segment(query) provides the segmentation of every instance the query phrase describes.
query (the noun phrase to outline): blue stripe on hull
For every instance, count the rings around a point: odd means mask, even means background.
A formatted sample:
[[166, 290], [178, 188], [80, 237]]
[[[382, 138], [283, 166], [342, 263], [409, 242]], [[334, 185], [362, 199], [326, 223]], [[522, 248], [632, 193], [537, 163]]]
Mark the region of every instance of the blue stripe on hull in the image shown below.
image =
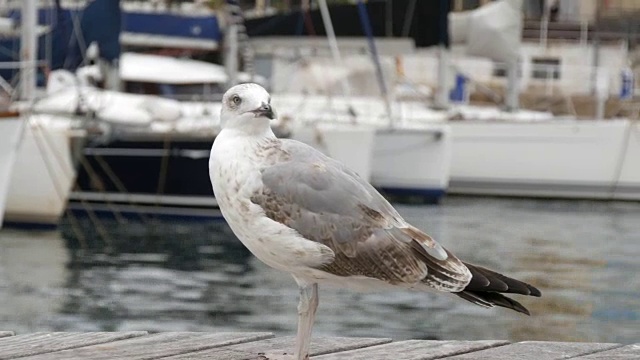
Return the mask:
[[402, 200], [402, 198], [420, 199], [423, 203], [430, 204], [438, 204], [442, 198], [446, 195], [446, 190], [438, 188], [411, 188], [385, 187], [378, 188], [386, 195], [387, 195], [395, 200]]

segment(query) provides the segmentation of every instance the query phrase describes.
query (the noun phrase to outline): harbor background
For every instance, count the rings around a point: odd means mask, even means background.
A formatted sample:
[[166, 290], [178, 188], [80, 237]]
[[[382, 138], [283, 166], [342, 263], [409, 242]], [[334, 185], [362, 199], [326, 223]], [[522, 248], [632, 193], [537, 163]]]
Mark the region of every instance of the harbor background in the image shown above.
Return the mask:
[[[343, 162], [383, 192], [420, 197], [437, 205], [394, 203], [402, 215], [465, 261], [491, 268], [541, 288], [542, 298], [513, 297], [532, 311], [530, 317], [500, 309], [483, 309], [446, 294], [402, 292], [363, 293], [323, 288], [314, 335], [404, 339], [544, 341], [638, 343], [640, 331], [640, 220], [640, 101], [639, 0], [532, 0], [516, 1], [462, 0], [328, 1], [332, 16], [322, 16], [321, 1], [196, 1], [4, 0], [10, 42], [3, 67], [16, 67], [0, 86], [0, 107], [9, 111], [0, 118], [0, 260], [0, 329], [23, 334], [58, 331], [141, 331], [158, 332], [203, 331], [212, 336], [224, 331], [274, 332], [278, 337], [295, 334], [298, 292], [291, 276], [264, 266], [235, 237], [222, 218], [211, 189], [207, 165], [211, 144], [220, 130], [221, 93], [231, 85], [250, 80], [266, 85], [280, 118], [272, 126], [279, 136], [300, 140]], [[284, 35], [273, 25], [279, 23], [288, 30]], [[181, 20], [170, 30], [167, 19]], [[17, 44], [37, 50], [19, 52]], [[333, 20], [336, 34], [328, 34]]]
[[[485, 265], [534, 284], [542, 290], [543, 298], [521, 300], [533, 313], [530, 317], [500, 309], [484, 309], [443, 294], [404, 292], [358, 293], [346, 290], [323, 289], [315, 331], [317, 335], [387, 337], [395, 339], [481, 339], [583, 341], [637, 343], [640, 315], [636, 300], [640, 298], [639, 229], [636, 203], [583, 201], [508, 199], [449, 196], [441, 205], [397, 205], [399, 211], [409, 221], [432, 235], [445, 246], [469, 262]], [[132, 218], [125, 226], [114, 220], [100, 219], [108, 235], [97, 233], [90, 219], [77, 218], [84, 238], [81, 242], [65, 217], [59, 230], [43, 232], [3, 229], [0, 234], [0, 323], [3, 328], [23, 333], [42, 331], [269, 331], [281, 336], [295, 333], [297, 293], [292, 277], [268, 268], [256, 259], [236, 240], [224, 222], [181, 222], [152, 219], [153, 227]]]

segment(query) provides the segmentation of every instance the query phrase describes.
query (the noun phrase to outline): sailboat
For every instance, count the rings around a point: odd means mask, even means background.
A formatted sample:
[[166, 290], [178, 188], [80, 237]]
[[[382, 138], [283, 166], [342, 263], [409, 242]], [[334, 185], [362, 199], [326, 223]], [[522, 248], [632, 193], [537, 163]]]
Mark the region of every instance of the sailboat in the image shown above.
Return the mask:
[[[350, 148], [352, 153], [362, 153], [370, 158], [366, 161], [343, 161], [356, 170], [364, 164], [370, 166], [366, 175], [373, 185], [383, 190], [387, 195], [413, 198], [429, 203], [438, 203], [447, 192], [449, 180], [449, 166], [451, 155], [451, 130], [445, 122], [432, 122], [428, 124], [417, 121], [432, 117], [433, 111], [422, 104], [394, 100], [388, 82], [385, 78], [373, 34], [367, 6], [364, 2], [358, 0], [355, 4], [339, 6], [337, 10], [341, 19], [358, 16], [360, 21], [336, 22], [335, 27], [348, 28], [349, 33], [364, 32], [363, 42], [369, 45], [361, 50], [369, 53], [374, 67], [368, 78], [376, 79], [377, 83], [364, 85], [369, 93], [371, 88], [378, 89], [380, 94], [355, 96], [351, 93], [350, 70], [342, 56], [334, 30], [334, 26], [326, 0], [319, 0], [319, 9], [309, 16], [322, 21], [326, 35], [326, 45], [317, 41], [302, 41], [298, 43], [304, 50], [293, 50], [294, 45], [282, 51], [295, 57], [305, 53], [330, 53], [332, 59], [324, 63], [315, 59], [305, 59], [309, 64], [306, 75], [292, 80], [291, 72], [297, 70], [290, 67], [283, 80], [288, 83], [303, 83], [314, 82], [323, 83], [324, 91], [318, 94], [301, 94], [301, 88], [280, 92], [272, 91], [273, 102], [278, 106], [280, 115], [291, 119], [293, 138], [298, 137], [297, 133], [346, 131], [340, 127], [372, 132], [371, 148], [368, 154], [366, 148], [344, 141], [343, 146]], [[296, 15], [286, 14], [277, 20], [278, 15], [264, 19], [264, 23], [289, 24]], [[322, 141], [311, 141], [308, 135], [301, 138], [322, 150]], [[266, 48], [273, 44], [269, 38], [264, 38]], [[271, 48], [270, 53], [275, 59], [278, 49]], [[341, 91], [334, 95], [331, 88]], [[356, 42], [351, 38], [351, 47]], [[332, 157], [337, 156], [329, 152]]]
[[[220, 66], [191, 60], [167, 58], [155, 55], [122, 53], [118, 60], [116, 69], [121, 89], [135, 91], [139, 88], [164, 90], [165, 97], [153, 96], [99, 88], [93, 85], [104, 81], [111, 70], [101, 71], [100, 66], [90, 65], [78, 69], [75, 74], [58, 70], [51, 74], [50, 95], [37, 102], [34, 108], [39, 112], [66, 114], [79, 113], [91, 118], [91, 122], [102, 129], [103, 135], [91, 140], [83, 150], [83, 161], [80, 167], [76, 190], [71, 195], [70, 210], [80, 212], [91, 211], [108, 214], [175, 216], [201, 219], [219, 218], [220, 214], [206, 176], [210, 145], [217, 132], [220, 102], [208, 96], [206, 101], [181, 98], [181, 88], [223, 89], [232, 75]], [[374, 130], [358, 128], [358, 138], [353, 138], [354, 132], [324, 132], [325, 143], [334, 156], [338, 155], [350, 156], [353, 163], [367, 173]], [[361, 146], [363, 152], [352, 152], [353, 142], [369, 142]], [[249, 81], [249, 74], [236, 72], [237, 81]], [[286, 124], [273, 129], [282, 135], [286, 135]], [[98, 55], [94, 63], [101, 63]]]
[[[512, 109], [501, 118], [483, 116], [452, 122], [453, 150], [450, 193], [460, 194], [613, 200], [640, 200], [640, 169], [637, 165], [637, 159], [640, 154], [640, 122], [629, 118], [604, 119], [604, 106], [606, 99], [611, 95], [610, 86], [611, 80], [602, 66], [589, 69], [594, 75], [593, 102], [597, 111], [592, 118], [580, 119], [573, 117], [562, 118], [551, 115], [538, 119], [517, 108], [518, 92], [518, 61], [522, 62], [522, 73], [526, 74], [527, 67], [538, 70], [522, 49], [520, 1], [500, 0], [474, 10], [453, 15], [452, 37], [459, 39], [468, 54], [511, 64], [508, 79], [507, 107]], [[530, 43], [528, 51], [540, 56], [554, 54], [562, 64], [563, 77], [574, 80], [567, 70], [581, 66], [570, 60], [560, 46], [552, 50], [547, 47], [547, 39], [542, 36], [536, 50]], [[588, 82], [580, 78], [585, 90], [589, 89]], [[548, 66], [543, 68], [547, 72], [554, 67]], [[542, 18], [542, 26], [550, 20]], [[589, 46], [584, 46], [583, 51], [590, 51]]]
[[22, 132], [24, 121], [17, 113], [11, 112], [5, 112], [0, 115], [0, 229], [2, 226], [4, 217], [5, 209], [11, 176], [13, 170]]
[[[421, 115], [403, 121], [417, 125], [445, 124], [448, 128], [450, 155], [450, 177], [447, 193], [498, 196], [567, 198], [630, 200], [640, 200], [640, 170], [636, 160], [640, 152], [640, 122], [629, 118], [605, 119], [600, 114], [588, 119], [557, 117], [551, 113], [518, 109], [518, 61], [522, 61], [521, 73], [526, 74], [527, 69], [533, 70], [531, 56], [521, 50], [522, 35], [521, 2], [514, 0], [502, 0], [488, 3], [476, 10], [449, 14], [450, 36], [458, 51], [465, 50], [468, 56], [487, 58], [509, 66], [506, 75], [507, 92], [504, 108], [495, 105], [477, 106], [461, 103], [448, 105], [448, 111], [441, 105], [448, 95], [447, 76], [439, 75], [452, 69], [468, 82], [478, 80], [473, 68], [466, 68], [468, 58], [458, 59], [458, 68], [448, 61], [449, 52], [439, 47], [436, 56], [405, 53], [397, 56], [402, 60], [412, 60], [413, 67], [405, 67], [409, 79], [419, 77], [426, 69], [430, 71], [437, 66], [423, 66], [427, 62], [437, 65], [439, 82], [434, 102], [439, 108], [432, 111], [415, 111]], [[301, 42], [293, 44], [307, 48], [293, 50], [277, 46], [292, 40], [279, 38], [279, 43], [268, 38], [256, 39], [257, 45], [272, 53], [278, 52], [298, 60], [290, 54], [325, 52]], [[611, 94], [608, 76], [601, 79], [600, 68], [594, 68], [596, 101], [600, 103]], [[281, 73], [282, 83], [300, 82], [292, 73], [290, 58], [271, 68], [273, 74]], [[334, 111], [345, 108], [345, 99], [335, 99], [322, 107], [310, 106], [309, 114]], [[541, 45], [535, 52], [536, 56], [557, 55], [559, 48], [547, 49]], [[360, 113], [367, 111], [378, 113], [373, 118], [382, 118], [384, 113], [382, 106], [375, 107], [361, 106]], [[562, 74], [567, 73], [565, 68], [576, 66], [575, 57], [562, 58]], [[402, 140], [392, 143], [399, 148], [412, 148]], [[329, 115], [325, 121], [335, 121], [337, 117]], [[389, 153], [390, 158], [400, 160]], [[422, 108], [429, 106], [426, 101]], [[387, 171], [392, 174], [401, 172]]]
[[[36, 96], [37, 58], [38, 33], [36, 0], [26, 0], [21, 3], [20, 22], [20, 62], [13, 62], [20, 67], [20, 98], [8, 104], [11, 117], [0, 120], [0, 127], [4, 129], [0, 134], [2, 155], [0, 159], [0, 218], [6, 223], [22, 226], [56, 226], [66, 207], [67, 199], [75, 178], [75, 169], [73, 164], [71, 150], [73, 140], [77, 137], [83, 137], [83, 133], [72, 130], [69, 118], [45, 114], [37, 115], [32, 113], [32, 106]], [[9, 94], [14, 94], [13, 89], [7, 88]]]
[[[200, 219], [220, 217], [206, 174], [210, 145], [215, 135], [220, 104], [214, 101], [194, 101], [127, 93], [116, 90], [101, 89], [91, 84], [108, 81], [110, 72], [117, 74], [121, 89], [131, 89], [127, 83], [161, 84], [162, 89], [177, 84], [175, 74], [182, 80], [199, 73], [203, 83], [212, 83], [211, 88], [219, 87], [216, 82], [246, 81], [243, 74], [227, 67], [223, 73], [219, 67], [185, 60], [168, 60], [156, 56], [123, 54], [112, 62], [118, 66], [100, 73], [100, 65], [90, 65], [77, 70], [75, 74], [56, 71], [50, 75], [50, 95], [38, 101], [34, 107], [39, 113], [81, 114], [103, 134], [92, 139], [84, 149], [76, 189], [70, 196], [69, 210], [82, 212], [90, 211], [136, 215], [151, 214], [159, 216], [183, 216]], [[330, 123], [326, 123], [317, 115], [338, 115], [326, 110], [327, 101], [344, 101], [325, 96], [291, 97], [287, 94], [273, 94], [273, 102], [284, 120], [290, 114], [295, 115], [298, 125], [292, 136], [315, 146], [346, 163], [365, 178], [370, 178], [383, 189], [424, 197], [430, 201], [437, 201], [444, 195], [448, 181], [448, 162], [451, 151], [449, 134], [446, 124], [388, 129], [386, 123], [378, 123], [376, 109], [382, 108], [384, 118], [388, 119], [383, 99], [371, 97], [359, 102], [355, 97], [348, 100], [358, 113], [369, 119], [370, 123], [352, 124], [349, 116], [341, 124], [335, 116]], [[146, 67], [145, 71], [131, 71], [134, 65]], [[155, 64], [165, 64], [157, 71], [148, 71]], [[397, 109], [398, 114], [412, 113], [406, 109]], [[286, 130], [289, 126], [284, 121], [280, 129]], [[179, 70], [183, 65], [192, 71]], [[233, 31], [227, 30], [227, 36], [233, 36]], [[98, 47], [99, 59], [103, 51]]]

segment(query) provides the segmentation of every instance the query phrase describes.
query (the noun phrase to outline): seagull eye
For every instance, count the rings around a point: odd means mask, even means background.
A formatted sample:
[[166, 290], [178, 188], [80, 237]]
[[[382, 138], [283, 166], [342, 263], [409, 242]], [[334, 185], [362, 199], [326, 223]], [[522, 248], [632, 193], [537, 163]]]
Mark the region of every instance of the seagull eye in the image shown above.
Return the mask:
[[231, 100], [234, 105], [238, 105], [240, 104], [242, 100], [241, 99], [238, 95], [233, 95], [235, 96], [232, 96]]

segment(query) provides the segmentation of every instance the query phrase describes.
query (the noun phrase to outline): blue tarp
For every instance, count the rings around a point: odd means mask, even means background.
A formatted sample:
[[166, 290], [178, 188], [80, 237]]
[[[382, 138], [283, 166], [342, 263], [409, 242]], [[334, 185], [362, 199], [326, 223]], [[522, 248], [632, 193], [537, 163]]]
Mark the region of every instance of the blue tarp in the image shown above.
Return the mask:
[[[38, 39], [38, 60], [49, 60], [49, 69], [66, 69], [73, 70], [82, 64], [84, 51], [89, 44], [95, 41], [99, 44], [102, 57], [110, 61], [120, 57], [119, 37], [121, 25], [121, 15], [118, 1], [106, 0], [96, 0], [90, 3], [86, 8], [78, 10], [69, 10], [60, 8], [58, 0], [55, 8], [40, 9], [38, 13], [38, 24], [51, 27], [50, 35], [41, 35]], [[13, 61], [19, 61], [20, 37], [0, 39], [0, 62]], [[1, 69], [0, 76], [6, 79], [14, 79], [18, 69]], [[19, 10], [10, 12], [9, 16], [19, 23], [21, 15]], [[38, 82], [41, 86], [44, 82], [43, 69], [38, 70]]]
[[184, 16], [169, 14], [155, 14], [135, 12], [123, 13], [123, 31], [127, 32], [180, 37], [195, 39], [213, 40], [220, 41], [222, 37], [218, 21], [216, 17], [210, 15], [206, 16]]
[[[83, 9], [62, 9], [59, 5], [59, 0], [56, 0], [56, 6], [52, 8], [39, 9], [38, 24], [52, 27], [51, 33], [47, 36], [40, 36], [38, 48], [38, 60], [49, 59], [49, 69], [62, 69], [74, 70], [82, 64], [86, 47], [93, 42], [98, 42], [101, 57], [109, 61], [119, 58], [121, 49], [119, 41], [120, 31], [198, 39], [212, 39], [220, 42], [222, 36], [217, 19], [213, 16], [183, 16], [153, 13], [121, 12], [119, 1], [109, 0], [94, 0]], [[0, 38], [0, 62], [19, 61], [19, 38]], [[0, 76], [7, 80], [13, 80], [18, 70], [8, 69], [0, 69]], [[20, 23], [20, 11], [15, 10], [8, 15]], [[41, 68], [37, 77], [40, 85], [44, 84], [44, 76]]]
[[119, 59], [120, 55], [120, 46], [119, 39], [121, 26], [122, 16], [119, 5], [119, 1], [107, 0], [96, 0], [86, 7], [81, 17], [81, 23], [82, 33], [86, 45], [96, 41], [99, 45], [100, 53], [100, 57], [109, 61]]

